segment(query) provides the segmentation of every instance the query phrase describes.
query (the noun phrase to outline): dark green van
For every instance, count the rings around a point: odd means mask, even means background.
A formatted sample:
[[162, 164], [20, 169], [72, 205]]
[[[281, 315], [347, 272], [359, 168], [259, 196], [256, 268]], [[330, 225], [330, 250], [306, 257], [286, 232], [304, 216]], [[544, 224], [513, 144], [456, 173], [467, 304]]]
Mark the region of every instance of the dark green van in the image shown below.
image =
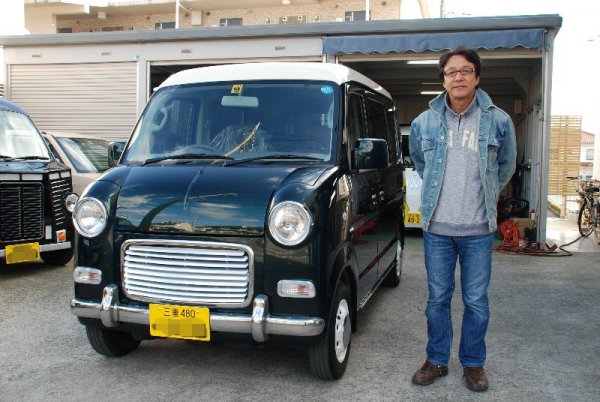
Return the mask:
[[203, 341], [224, 340], [260, 344], [266, 342], [307, 347], [313, 373], [321, 379], [338, 379], [343, 375], [348, 361], [352, 333], [357, 330], [357, 314], [381, 283], [396, 287], [400, 282], [404, 243], [403, 203], [404, 197], [401, 140], [395, 117], [395, 107], [389, 93], [368, 78], [344, 66], [322, 63], [254, 63], [189, 69], [169, 77], [152, 95], [116, 165], [87, 188], [76, 206], [73, 218], [78, 234], [72, 311], [86, 328], [91, 346], [100, 354], [119, 357], [134, 350], [142, 340], [165, 337]]

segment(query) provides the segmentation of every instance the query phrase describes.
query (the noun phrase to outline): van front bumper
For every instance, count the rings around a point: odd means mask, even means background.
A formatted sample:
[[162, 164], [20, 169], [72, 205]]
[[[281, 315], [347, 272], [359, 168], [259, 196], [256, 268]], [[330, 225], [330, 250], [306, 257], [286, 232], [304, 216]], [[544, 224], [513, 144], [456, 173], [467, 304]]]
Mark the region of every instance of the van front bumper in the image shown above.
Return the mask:
[[[210, 313], [210, 325], [211, 331], [219, 332], [251, 334], [255, 342], [266, 342], [270, 335], [281, 335], [307, 337], [322, 334], [325, 325], [323, 318], [290, 316], [286, 317], [269, 315], [268, 296], [264, 295], [257, 295], [253, 301], [252, 314]], [[148, 307], [119, 303], [119, 291], [116, 285], [112, 284], [104, 287], [102, 302], [98, 302], [73, 298], [70, 303], [72, 312], [75, 316], [82, 317], [100, 319], [105, 327], [115, 327], [123, 323], [150, 325]]]

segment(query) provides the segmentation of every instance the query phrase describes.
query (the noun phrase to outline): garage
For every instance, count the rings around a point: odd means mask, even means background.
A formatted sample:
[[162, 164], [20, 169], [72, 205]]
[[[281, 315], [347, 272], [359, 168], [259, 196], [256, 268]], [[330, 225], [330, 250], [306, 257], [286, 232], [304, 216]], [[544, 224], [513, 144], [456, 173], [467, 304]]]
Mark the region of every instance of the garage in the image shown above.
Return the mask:
[[5, 97], [27, 109], [41, 129], [82, 132], [108, 139], [125, 139], [154, 88], [173, 72], [193, 67], [236, 62], [301, 61], [340, 63], [355, 69], [376, 81], [390, 92], [396, 103], [399, 124], [409, 125], [441, 88], [436, 65], [426, 63], [437, 58], [446, 50], [462, 44], [477, 49], [482, 59], [483, 67], [480, 86], [489, 93], [495, 103], [513, 117], [518, 139], [518, 174], [503, 196], [527, 199], [530, 207], [539, 211], [538, 240], [545, 241], [547, 178], [549, 158], [550, 113], [553, 43], [563, 20], [557, 15], [375, 21], [295, 25], [278, 25], [220, 28], [87, 33], [63, 35], [0, 36], [5, 58]]

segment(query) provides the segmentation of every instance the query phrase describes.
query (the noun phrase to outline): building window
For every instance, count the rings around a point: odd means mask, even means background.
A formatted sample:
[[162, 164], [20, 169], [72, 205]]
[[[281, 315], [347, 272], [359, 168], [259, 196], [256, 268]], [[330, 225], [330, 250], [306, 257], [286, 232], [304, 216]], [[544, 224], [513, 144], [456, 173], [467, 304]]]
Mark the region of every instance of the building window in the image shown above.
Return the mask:
[[349, 22], [350, 21], [365, 21], [366, 19], [366, 11], [349, 11], [345, 12], [345, 21]]
[[57, 33], [72, 33], [72, 28], [58, 28], [57, 31]]
[[243, 19], [241, 18], [228, 18], [226, 19], [220, 19], [220, 26], [225, 26], [223, 27], [232, 26], [242, 26]]
[[162, 29], [175, 29], [175, 22], [158, 22], [156, 23], [155, 24], [155, 29], [159, 30]]
[[594, 149], [592, 148], [586, 150], [586, 160], [594, 160]]

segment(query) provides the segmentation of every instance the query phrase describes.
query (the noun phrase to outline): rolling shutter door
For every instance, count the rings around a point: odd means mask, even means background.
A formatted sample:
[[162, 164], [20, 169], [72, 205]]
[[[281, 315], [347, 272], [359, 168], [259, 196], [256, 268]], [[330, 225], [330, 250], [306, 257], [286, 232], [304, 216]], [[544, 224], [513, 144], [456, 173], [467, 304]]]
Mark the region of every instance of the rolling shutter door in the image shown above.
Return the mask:
[[75, 132], [92, 135], [109, 140], [124, 140], [130, 135], [137, 118], [137, 62], [121, 63], [56, 64], [38, 65], [10, 65], [10, 99], [28, 112], [40, 130], [49, 131]]

